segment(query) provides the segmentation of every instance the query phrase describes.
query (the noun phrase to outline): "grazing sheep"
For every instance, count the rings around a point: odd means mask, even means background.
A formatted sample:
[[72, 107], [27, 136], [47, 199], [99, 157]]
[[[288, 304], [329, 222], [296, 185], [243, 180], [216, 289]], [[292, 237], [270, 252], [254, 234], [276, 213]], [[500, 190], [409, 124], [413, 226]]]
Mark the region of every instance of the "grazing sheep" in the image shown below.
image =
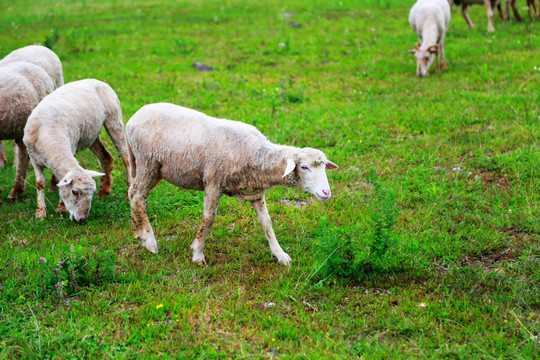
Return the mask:
[[[462, 5], [461, 11], [462, 15], [470, 29], [475, 28], [468, 14], [467, 9], [469, 5], [478, 4], [486, 6], [488, 21], [487, 31], [491, 32], [495, 31], [493, 24], [494, 7], [497, 7], [500, 15], [501, 19], [504, 17], [501, 6], [501, 0], [448, 0], [449, 4], [455, 3], [457, 6]], [[515, 14], [518, 12], [515, 10]]]
[[28, 155], [22, 140], [26, 123], [32, 111], [45, 96], [54, 90], [54, 83], [48, 74], [40, 67], [31, 63], [18, 61], [0, 66], [0, 140], [14, 139], [17, 159], [16, 162], [16, 175], [13, 187], [8, 196], [9, 199], [16, 199], [24, 189], [26, 176], [28, 168]]
[[421, 43], [416, 43], [416, 48], [410, 51], [414, 54], [417, 60], [417, 77], [423, 77], [429, 73], [429, 68], [433, 60], [433, 55], [435, 55], [435, 71], [439, 72], [439, 60], [438, 55], [441, 55], [442, 66], [445, 70], [447, 67], [444, 48], [444, 42], [445, 36], [451, 16], [450, 7], [446, 0], [418, 0], [411, 9], [409, 15], [409, 22], [411, 26], [416, 32]]
[[[119, 99], [114, 91], [109, 85], [94, 79], [85, 79], [63, 85], [41, 101], [31, 114], [24, 130], [24, 143], [27, 147], [36, 175], [36, 184], [38, 199], [36, 218], [44, 218], [46, 214], [44, 191], [45, 182], [43, 171], [45, 167], [50, 169], [55, 177], [60, 180], [57, 185], [60, 191], [61, 201], [56, 211], [68, 209], [71, 219], [79, 222], [87, 219], [91, 206], [92, 196], [97, 187], [92, 177], [103, 176], [97, 198], [105, 196], [111, 192], [113, 158], [103, 145], [99, 137], [100, 130], [104, 125], [127, 169], [128, 188], [130, 183], [128, 155], [123, 130], [123, 123]], [[101, 164], [102, 173], [86, 170], [80, 166], [73, 154], [86, 148], [90, 149], [98, 158]]]
[[153, 253], [157, 253], [157, 244], [146, 211], [146, 199], [152, 189], [163, 179], [181, 188], [204, 191], [204, 213], [202, 223], [191, 246], [193, 250], [193, 262], [205, 262], [203, 251], [206, 237], [215, 218], [220, 197], [224, 194], [245, 201], [250, 201], [255, 209], [262, 225], [272, 253], [280, 263], [289, 264], [291, 259], [281, 248], [275, 236], [265, 201], [265, 193], [271, 187], [278, 185], [300, 188], [313, 194], [319, 201], [329, 200], [331, 193], [325, 170], [338, 168], [321, 151], [310, 148], [298, 148], [273, 144], [253, 126], [240, 122], [214, 118], [194, 110], [167, 103], [145, 105], [127, 122], [126, 131], [133, 181], [129, 194], [135, 231], [143, 246]]
[[54, 87], [57, 88], [64, 84], [63, 75], [63, 71], [61, 62], [57, 55], [51, 50], [46, 47], [38, 45], [30, 45], [13, 51], [0, 60], [0, 66], [19, 61], [23, 61], [31, 63], [40, 67], [50, 76], [54, 83]]
[[[29, 62], [42, 68], [50, 76], [54, 83], [54, 90], [64, 84], [63, 75], [63, 71], [61, 62], [57, 55], [51, 50], [45, 47], [38, 45], [30, 45], [13, 51], [0, 60], [0, 66], [15, 62], [22, 61]], [[0, 167], [4, 166], [7, 160], [6, 158], [3, 141], [0, 141]]]

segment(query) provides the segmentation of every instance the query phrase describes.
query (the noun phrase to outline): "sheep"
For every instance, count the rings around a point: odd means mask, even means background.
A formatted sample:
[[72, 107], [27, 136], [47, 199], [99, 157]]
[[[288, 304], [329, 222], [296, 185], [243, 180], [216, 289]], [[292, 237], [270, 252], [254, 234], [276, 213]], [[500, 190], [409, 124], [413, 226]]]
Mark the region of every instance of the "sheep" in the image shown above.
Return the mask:
[[417, 62], [417, 77], [423, 77], [429, 73], [429, 68], [433, 60], [433, 56], [435, 53], [435, 71], [439, 72], [439, 61], [438, 56], [440, 52], [443, 69], [447, 69], [444, 47], [445, 34], [447, 30], [451, 15], [449, 3], [445, 0], [418, 0], [411, 9], [409, 15], [409, 22], [412, 28], [416, 32], [421, 43], [416, 43], [415, 49], [409, 51], [415, 55]]
[[28, 118], [33, 110], [43, 98], [54, 90], [54, 85], [53, 81], [47, 73], [40, 67], [28, 62], [17, 61], [0, 66], [0, 140], [5, 140], [12, 139], [15, 141], [16, 155], [16, 174], [13, 187], [8, 196], [8, 199], [17, 199], [20, 194], [24, 191], [26, 175], [28, 170], [28, 155], [22, 140], [24, 133], [24, 128]]
[[[114, 90], [107, 84], [95, 79], [85, 79], [63, 85], [42, 100], [29, 117], [24, 132], [23, 142], [27, 147], [36, 176], [36, 185], [38, 202], [35, 217], [42, 220], [46, 215], [46, 208], [44, 194], [45, 181], [43, 173], [44, 167], [50, 168], [55, 178], [59, 179], [58, 186], [61, 200], [56, 212], [69, 210], [70, 219], [79, 222], [86, 220], [90, 211], [92, 196], [96, 189], [93, 177], [102, 177], [97, 197], [102, 198], [111, 192], [113, 157], [103, 145], [99, 137], [100, 130], [104, 125], [126, 168], [128, 188], [130, 184], [129, 159], [123, 131], [123, 123], [120, 102]], [[99, 159], [102, 173], [84, 169], [79, 164], [73, 154], [86, 148], [90, 149]]]
[[329, 200], [331, 193], [325, 170], [338, 168], [335, 164], [328, 160], [323, 152], [310, 148], [299, 148], [273, 144], [253, 126], [241, 122], [214, 118], [197, 111], [167, 103], [158, 103], [144, 106], [136, 112], [126, 125], [126, 132], [133, 182], [129, 190], [129, 196], [136, 237], [142, 241], [142, 246], [153, 253], [157, 253], [157, 244], [146, 211], [146, 199], [153, 188], [163, 179], [181, 188], [204, 191], [204, 212], [202, 221], [191, 247], [193, 251], [192, 261], [206, 263], [203, 251], [206, 237], [215, 218], [220, 197], [224, 194], [252, 204], [262, 225], [272, 253], [280, 263], [288, 265], [292, 258], [281, 249], [274, 233], [265, 200], [266, 190], [277, 185], [295, 187], [311, 193], [320, 201]]
[[38, 66], [45, 70], [54, 82], [54, 87], [57, 88], [64, 84], [63, 75], [63, 70], [61, 62], [58, 56], [51, 50], [46, 47], [38, 45], [31, 45], [17, 49], [13, 51], [0, 60], [0, 66], [2, 66], [13, 62], [22, 61], [28, 62]]
[[[63, 75], [63, 71], [61, 62], [57, 55], [51, 50], [45, 47], [38, 45], [30, 45], [13, 51], [0, 60], [0, 66], [1, 66], [15, 62], [23, 61], [31, 63], [40, 67], [50, 76], [54, 83], [54, 90], [64, 84]], [[0, 141], [0, 167], [4, 166], [7, 160], [6, 158], [3, 141]], [[16, 145], [13, 146], [16, 150]]]
[[[448, 0], [449, 4], [455, 3], [457, 6], [462, 5], [461, 11], [462, 15], [470, 29], [475, 28], [468, 14], [467, 9], [469, 5], [478, 4], [485, 5], [486, 7], [488, 19], [487, 32], [494, 32], [495, 30], [493, 24], [494, 7], [497, 7], [501, 18], [505, 18], [504, 17], [501, 6], [501, 0]], [[514, 10], [515, 15], [518, 10]], [[514, 5], [512, 9], [515, 9]]]

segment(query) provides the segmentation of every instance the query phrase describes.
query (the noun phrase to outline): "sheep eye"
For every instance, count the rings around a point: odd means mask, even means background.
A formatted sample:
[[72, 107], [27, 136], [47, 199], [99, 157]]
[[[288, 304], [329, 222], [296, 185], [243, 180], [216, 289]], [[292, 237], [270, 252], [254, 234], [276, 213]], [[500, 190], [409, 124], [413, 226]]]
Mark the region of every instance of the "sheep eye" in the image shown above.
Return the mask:
[[80, 194], [80, 192], [78, 190], [74, 189], [73, 188], [72, 193], [74, 196], [79, 196]]
[[301, 169], [304, 170], [309, 170], [309, 167], [306, 165], [301, 165]]

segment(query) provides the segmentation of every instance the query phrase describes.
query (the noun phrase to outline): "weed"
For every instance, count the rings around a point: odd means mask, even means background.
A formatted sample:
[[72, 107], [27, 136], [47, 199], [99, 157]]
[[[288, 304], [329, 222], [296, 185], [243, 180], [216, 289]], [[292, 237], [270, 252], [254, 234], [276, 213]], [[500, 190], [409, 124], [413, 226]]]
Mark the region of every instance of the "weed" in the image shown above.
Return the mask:
[[58, 27], [54, 27], [51, 31], [46, 37], [43, 44], [48, 48], [52, 50], [54, 50], [54, 48], [60, 37], [59, 30], [58, 32]]
[[92, 49], [89, 46], [92, 36], [90, 32], [87, 27], [83, 27], [79, 29], [74, 28], [70, 28], [67, 33], [65, 39], [68, 50], [71, 53], [85, 53]]
[[318, 252], [317, 254], [319, 261], [314, 271], [310, 274], [309, 279], [318, 279], [319, 286], [332, 277], [344, 277], [359, 280], [368, 273], [386, 271], [390, 270], [396, 267], [399, 261], [399, 257], [395, 252], [397, 238], [392, 229], [395, 222], [396, 211], [395, 204], [395, 198], [392, 192], [381, 186], [373, 169], [370, 174], [370, 180], [373, 190], [370, 194], [370, 201], [367, 212], [369, 219], [366, 227], [359, 223], [345, 228], [333, 225], [323, 216], [320, 227], [316, 232]]
[[183, 37], [181, 38], [175, 38], [174, 40], [177, 47], [178, 53], [183, 54], [181, 55], [186, 55], [190, 54], [194, 52], [196, 48], [196, 45], [194, 40], [190, 38]]
[[82, 247], [71, 246], [69, 252], [61, 257], [54, 266], [46, 261], [40, 261], [39, 269], [40, 273], [39, 278], [41, 282], [41, 297], [56, 293], [59, 299], [77, 293], [86, 287], [99, 286], [117, 280], [117, 275], [115, 269], [116, 259], [113, 253], [109, 251], [98, 251], [87, 254]]

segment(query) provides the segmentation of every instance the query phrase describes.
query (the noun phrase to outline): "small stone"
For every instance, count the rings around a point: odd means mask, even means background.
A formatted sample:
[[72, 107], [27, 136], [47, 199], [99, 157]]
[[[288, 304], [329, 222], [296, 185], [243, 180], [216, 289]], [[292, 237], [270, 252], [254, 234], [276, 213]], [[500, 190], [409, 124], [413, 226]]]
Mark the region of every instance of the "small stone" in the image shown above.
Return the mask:
[[301, 28], [302, 26], [301, 24], [293, 21], [287, 21], [286, 23], [292, 27], [295, 28]]
[[192, 67], [199, 70], [200, 71], [216, 71], [218, 70], [214, 68], [203, 63], [199, 62], [194, 62], [196, 63], [192, 64]]

